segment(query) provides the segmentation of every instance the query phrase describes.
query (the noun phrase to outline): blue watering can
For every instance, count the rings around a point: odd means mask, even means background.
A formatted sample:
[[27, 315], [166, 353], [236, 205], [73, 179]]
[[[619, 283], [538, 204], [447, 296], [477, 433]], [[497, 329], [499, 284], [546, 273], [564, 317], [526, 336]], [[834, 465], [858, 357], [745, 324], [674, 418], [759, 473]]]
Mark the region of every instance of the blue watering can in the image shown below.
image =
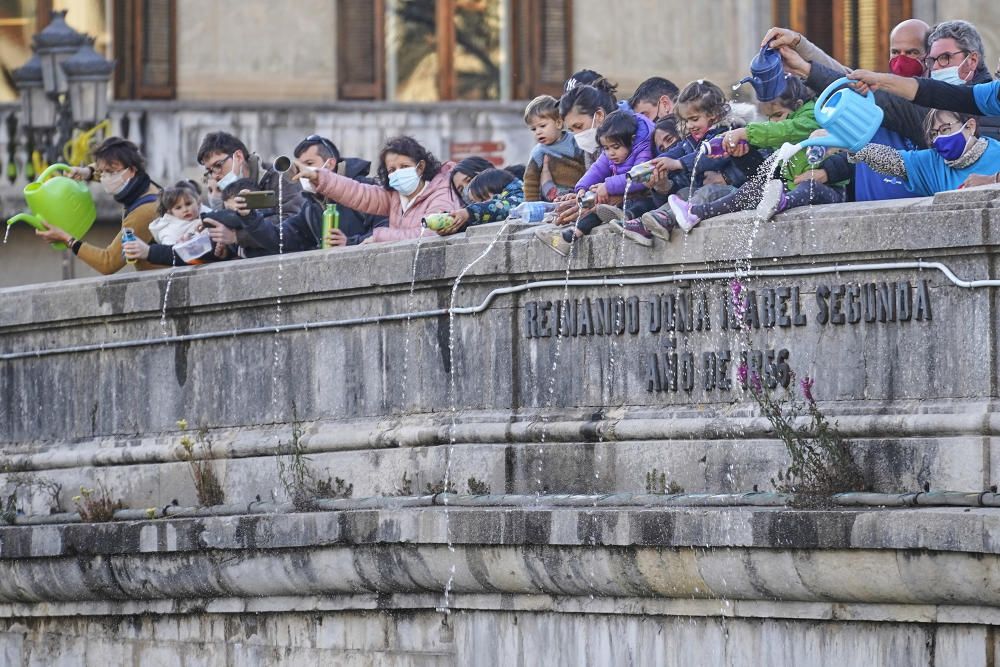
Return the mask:
[[779, 52], [765, 45], [751, 62], [750, 67], [751, 76], [744, 78], [736, 85], [734, 89], [745, 83], [750, 83], [754, 88], [758, 101], [765, 102], [774, 100], [784, 92], [786, 85], [781, 56]]
[[799, 149], [811, 146], [840, 147], [855, 153], [868, 144], [881, 125], [884, 114], [882, 109], [877, 105], [873, 95], [862, 95], [849, 87], [843, 87], [855, 82], [843, 76], [829, 85], [816, 101], [814, 112], [815, 120], [828, 132], [827, 136], [809, 138], [799, 144]]

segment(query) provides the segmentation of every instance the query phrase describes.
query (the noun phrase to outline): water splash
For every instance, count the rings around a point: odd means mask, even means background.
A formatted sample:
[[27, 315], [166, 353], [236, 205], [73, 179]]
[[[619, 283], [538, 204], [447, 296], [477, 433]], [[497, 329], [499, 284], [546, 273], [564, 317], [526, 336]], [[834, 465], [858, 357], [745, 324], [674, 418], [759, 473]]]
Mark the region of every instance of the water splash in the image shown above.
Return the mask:
[[404, 411], [406, 407], [406, 402], [408, 379], [409, 346], [410, 346], [413, 305], [417, 267], [421, 247], [426, 228], [422, 226], [417, 241], [411, 269], [411, 281], [407, 301], [407, 314], [405, 325], [402, 378], [401, 387], [401, 407]]

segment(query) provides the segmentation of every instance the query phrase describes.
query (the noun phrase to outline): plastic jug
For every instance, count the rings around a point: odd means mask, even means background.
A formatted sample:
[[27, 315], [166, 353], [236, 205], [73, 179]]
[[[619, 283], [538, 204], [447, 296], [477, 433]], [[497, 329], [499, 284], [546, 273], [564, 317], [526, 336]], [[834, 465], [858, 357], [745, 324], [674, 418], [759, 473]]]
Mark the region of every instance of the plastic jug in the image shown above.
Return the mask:
[[[8, 225], [23, 221], [40, 230], [44, 230], [43, 220], [79, 239], [84, 236], [96, 220], [96, 210], [89, 188], [85, 183], [63, 176], [51, 176], [58, 171], [67, 171], [71, 169], [70, 165], [56, 163], [50, 166], [33, 182], [26, 185], [23, 191], [26, 202], [32, 213], [21, 213], [7, 220]], [[54, 250], [65, 250], [66, 246], [62, 243], [52, 243]]]
[[744, 83], [750, 83], [754, 88], [758, 101], [765, 102], [773, 100], [784, 92], [786, 85], [781, 56], [779, 52], [765, 45], [750, 63], [751, 76], [744, 78], [733, 89]]
[[815, 120], [829, 133], [825, 136], [807, 139], [799, 144], [800, 149], [815, 146], [847, 148], [850, 152], [856, 152], [868, 144], [881, 125], [883, 118], [883, 110], [877, 105], [873, 95], [863, 95], [846, 86], [854, 82], [843, 76], [829, 85], [817, 100], [814, 111]]

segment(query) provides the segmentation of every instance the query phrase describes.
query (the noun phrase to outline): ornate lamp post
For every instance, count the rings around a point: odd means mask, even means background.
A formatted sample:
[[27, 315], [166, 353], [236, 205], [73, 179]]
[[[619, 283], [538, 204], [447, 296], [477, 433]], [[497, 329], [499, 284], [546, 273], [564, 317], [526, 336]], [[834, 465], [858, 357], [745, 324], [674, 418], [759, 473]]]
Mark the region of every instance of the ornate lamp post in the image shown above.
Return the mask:
[[70, 140], [74, 127], [85, 128], [95, 125], [107, 115], [107, 88], [115, 63], [107, 60], [93, 50], [94, 39], [72, 29], [65, 21], [66, 11], [53, 11], [49, 25], [33, 37], [34, 56], [23, 66], [12, 74], [20, 96], [22, 109], [21, 121], [28, 133], [29, 148], [33, 145], [43, 147], [47, 161], [54, 162], [61, 158], [63, 146]]

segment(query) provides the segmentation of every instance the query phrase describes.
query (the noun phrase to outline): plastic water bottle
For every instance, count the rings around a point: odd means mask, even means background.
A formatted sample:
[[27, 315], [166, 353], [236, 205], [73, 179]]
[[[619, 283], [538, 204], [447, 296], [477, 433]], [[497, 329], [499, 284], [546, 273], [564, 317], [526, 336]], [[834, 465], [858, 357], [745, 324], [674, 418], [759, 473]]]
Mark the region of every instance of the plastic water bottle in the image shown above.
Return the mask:
[[628, 171], [628, 176], [633, 181], [639, 183], [646, 183], [651, 179], [655, 170], [652, 164], [647, 161], [635, 165]]
[[826, 153], [826, 147], [816, 145], [818, 146], [809, 146], [806, 150], [806, 157], [810, 165], [818, 165], [824, 160]]
[[[122, 240], [122, 244], [138, 240], [132, 228], [126, 227], [123, 229]], [[137, 260], [133, 258], [126, 258], [126, 262], [129, 264], [135, 264]], [[124, 255], [124, 249], [123, 252], [123, 257]]]
[[323, 213], [322, 224], [322, 238], [321, 247], [325, 249], [330, 247], [328, 239], [331, 229], [339, 229], [339, 212], [335, 204], [331, 203], [326, 206]]
[[[725, 156], [728, 152], [723, 144], [723, 135], [719, 135], [701, 144], [700, 150], [705, 157], [718, 158]], [[748, 141], [740, 140], [737, 145], [747, 145]]]
[[509, 217], [513, 218], [517, 218], [529, 223], [537, 223], [542, 221], [546, 213], [550, 212], [555, 210], [556, 206], [555, 202], [548, 202], [540, 201], [538, 202], [524, 202], [511, 209]]

